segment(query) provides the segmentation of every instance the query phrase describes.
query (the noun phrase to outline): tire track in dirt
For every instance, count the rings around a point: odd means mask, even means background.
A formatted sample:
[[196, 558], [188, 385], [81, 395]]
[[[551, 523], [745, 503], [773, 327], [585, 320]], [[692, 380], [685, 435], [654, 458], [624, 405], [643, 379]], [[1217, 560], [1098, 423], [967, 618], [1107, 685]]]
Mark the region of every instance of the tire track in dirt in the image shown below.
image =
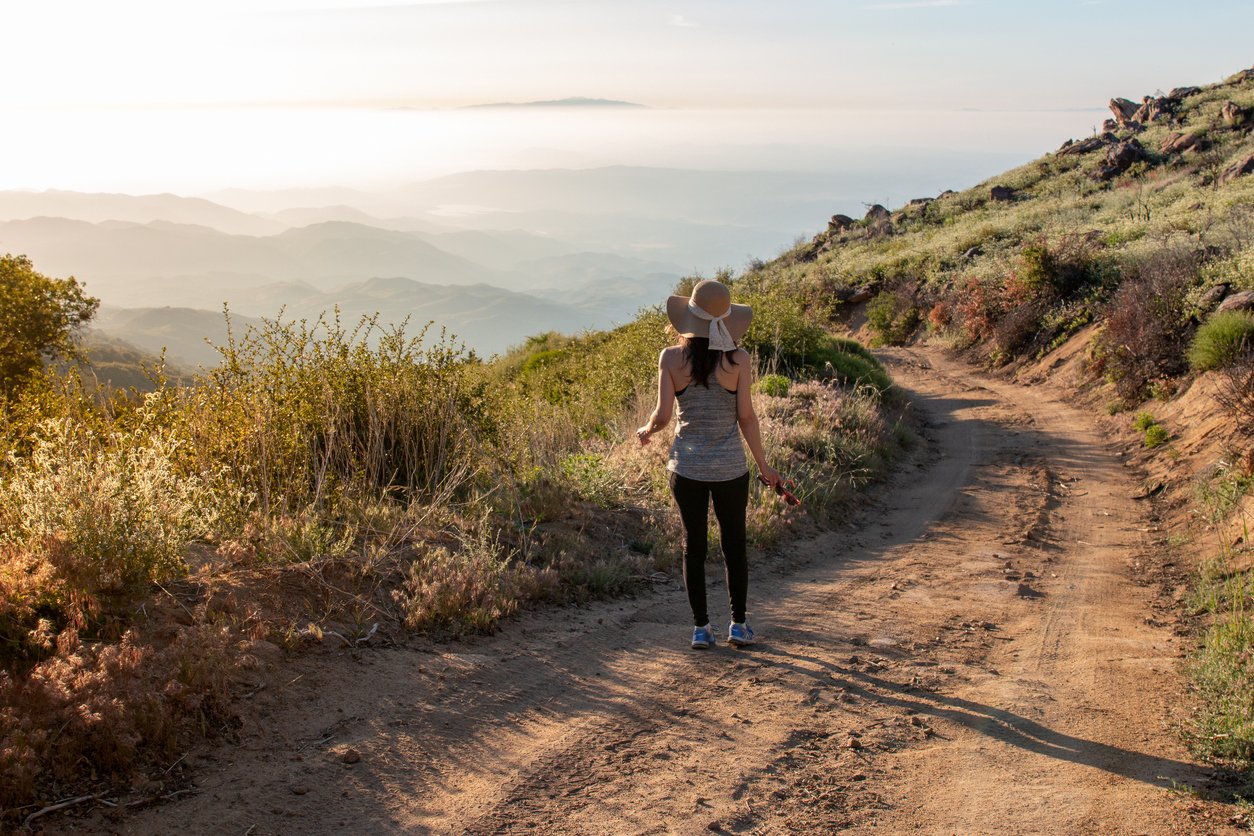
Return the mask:
[[[253, 833], [631, 833], [896, 831], [953, 832], [1189, 832], [1169, 785], [1198, 778], [1164, 723], [1178, 684], [1171, 672], [1176, 650], [1168, 631], [1144, 623], [1146, 593], [1134, 584], [1126, 564], [1145, 544], [1130, 479], [1079, 414], [1030, 391], [977, 377], [936, 353], [903, 350], [889, 359], [926, 425], [927, 446], [853, 527], [794, 545], [800, 567], [786, 576], [769, 567], [753, 572], [749, 605], [763, 642], [753, 649], [693, 653], [686, 648], [686, 604], [677, 585], [636, 600], [530, 615], [510, 625], [505, 634], [449, 648], [403, 649], [300, 660], [301, 681], [263, 697], [242, 745], [203, 752], [197, 764], [199, 794], [125, 819], [96, 819], [95, 828], [128, 833]], [[360, 763], [340, 762], [347, 746], [361, 754]]]

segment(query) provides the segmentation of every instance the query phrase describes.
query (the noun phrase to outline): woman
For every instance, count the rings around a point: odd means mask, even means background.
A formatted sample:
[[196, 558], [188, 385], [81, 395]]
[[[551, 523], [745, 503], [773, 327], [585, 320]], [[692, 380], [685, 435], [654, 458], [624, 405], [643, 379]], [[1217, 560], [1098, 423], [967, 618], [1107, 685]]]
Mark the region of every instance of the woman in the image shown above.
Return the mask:
[[659, 356], [658, 401], [648, 423], [635, 432], [641, 444], [669, 423], [674, 405], [678, 401], [678, 426], [668, 462], [671, 485], [685, 531], [684, 581], [695, 624], [691, 646], [695, 649], [709, 648], [714, 640], [707, 610], [704, 571], [707, 552], [708, 511], [711, 500], [719, 523], [732, 615], [727, 641], [736, 647], [754, 644], [754, 632], [746, 623], [747, 573], [745, 529], [749, 476], [741, 435], [747, 444], [762, 478], [773, 487], [782, 485], [781, 476], [766, 463], [758, 421], [751, 402], [751, 370], [749, 354], [735, 345], [747, 330], [753, 314], [748, 306], [731, 304], [729, 288], [715, 280], [702, 280], [693, 288], [691, 297], [671, 296], [667, 302], [668, 319], [681, 338], [681, 344], [664, 349]]

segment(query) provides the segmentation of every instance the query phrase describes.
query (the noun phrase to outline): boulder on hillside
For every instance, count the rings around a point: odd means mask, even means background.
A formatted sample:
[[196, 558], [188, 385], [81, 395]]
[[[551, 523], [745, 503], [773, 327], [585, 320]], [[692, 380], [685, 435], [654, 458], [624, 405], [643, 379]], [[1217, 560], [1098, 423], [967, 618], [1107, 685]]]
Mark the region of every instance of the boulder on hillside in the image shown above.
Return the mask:
[[1250, 68], [1239, 71], [1225, 80], [1225, 83], [1231, 85], [1241, 83], [1249, 79], [1254, 79], [1254, 68]]
[[1124, 173], [1134, 164], [1147, 159], [1146, 151], [1136, 138], [1131, 138], [1119, 142], [1108, 149], [1105, 164], [1099, 168], [1095, 175], [1098, 180], [1108, 181]]
[[1226, 125], [1230, 127], [1240, 127], [1249, 121], [1250, 112], [1229, 99], [1221, 109], [1220, 114], [1221, 118]]
[[1113, 132], [1117, 130], [1119, 126], [1117, 122], [1113, 119], [1108, 118], [1103, 121], [1103, 132]]
[[955, 191], [950, 189], [946, 189], [938, 195], [938, 199], [944, 198], [956, 195], [958, 193]]
[[868, 208], [864, 219], [869, 222], [880, 221], [886, 221], [890, 219], [891, 213], [883, 206], [879, 204], [874, 204]]
[[1227, 169], [1220, 175], [1219, 182], [1221, 185], [1226, 184], [1240, 176], [1254, 172], [1254, 153], [1250, 153]]
[[1181, 101], [1168, 96], [1159, 97], [1145, 96], [1142, 104], [1132, 116], [1132, 121], [1145, 125], [1164, 118], [1169, 119], [1174, 117]]
[[1077, 155], [1092, 151], [1117, 141], [1115, 135], [1109, 131], [1078, 141], [1069, 141], [1055, 153], [1059, 155]]
[[870, 300], [874, 295], [871, 289], [867, 287], [852, 288], [846, 287], [842, 287], [832, 291], [837, 300], [845, 304], [853, 305], [862, 303]]
[[1123, 126], [1132, 119], [1133, 114], [1140, 108], [1140, 104], [1124, 98], [1112, 98], [1109, 103], [1109, 107], [1118, 125]]
[[1183, 99], [1201, 92], [1201, 88], [1194, 86], [1185, 86], [1183, 87], [1174, 88], [1168, 93], [1168, 97], [1174, 99]]
[[1232, 311], [1254, 311], [1254, 291], [1244, 291], [1226, 297], [1218, 307], [1216, 313]]
[[1004, 202], [1013, 201], [1015, 194], [1014, 190], [1008, 187], [1000, 185], [995, 185], [990, 188], [990, 199], [997, 202]]
[[828, 232], [830, 233], [846, 231], [852, 227], [855, 223], [854, 219], [849, 216], [837, 213], [831, 216], [828, 225]]
[[1212, 286], [1208, 289], [1199, 297], [1198, 306], [1204, 311], [1208, 311], [1213, 308], [1226, 297], [1231, 287], [1228, 283], [1222, 282]]
[[907, 205], [911, 207], [925, 206], [933, 202], [934, 198], [926, 197], [922, 197], [920, 198], [915, 198], [910, 200]]
[[1204, 151], [1207, 146], [1206, 139], [1199, 133], [1181, 133], [1173, 132], [1168, 135], [1160, 146], [1160, 153], [1164, 155], [1183, 153], [1189, 151]]

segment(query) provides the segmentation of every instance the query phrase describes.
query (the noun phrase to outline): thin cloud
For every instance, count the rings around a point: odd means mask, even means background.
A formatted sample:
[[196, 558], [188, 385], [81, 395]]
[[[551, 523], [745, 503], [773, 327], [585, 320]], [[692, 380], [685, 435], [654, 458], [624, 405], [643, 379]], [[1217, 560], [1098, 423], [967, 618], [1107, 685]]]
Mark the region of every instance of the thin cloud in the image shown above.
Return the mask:
[[670, 25], [673, 26], [683, 28], [697, 28], [698, 24], [689, 20], [683, 14], [673, 14], [670, 19]]
[[900, 10], [934, 8], [966, 6], [972, 4], [966, 0], [912, 0], [908, 2], [899, 2], [879, 3], [862, 6], [861, 8], [871, 10]]

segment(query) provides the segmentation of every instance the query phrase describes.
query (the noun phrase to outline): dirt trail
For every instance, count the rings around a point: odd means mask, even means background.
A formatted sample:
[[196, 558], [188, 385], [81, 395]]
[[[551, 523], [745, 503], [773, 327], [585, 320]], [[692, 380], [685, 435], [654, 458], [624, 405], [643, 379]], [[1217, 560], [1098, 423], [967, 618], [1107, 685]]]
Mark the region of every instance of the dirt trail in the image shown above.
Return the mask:
[[[751, 650], [688, 651], [684, 598], [676, 587], [633, 601], [529, 616], [497, 636], [434, 653], [400, 649], [298, 662], [297, 682], [262, 692], [244, 744], [205, 753], [195, 762], [197, 794], [123, 819], [78, 824], [126, 833], [695, 833], [876, 832], [1163, 833], [1218, 830], [1183, 817], [1186, 800], [1169, 788], [1202, 779], [1167, 726], [1178, 691], [1179, 640], [1153, 619], [1152, 591], [1136, 583], [1133, 568], [1156, 538], [1127, 471], [1083, 415], [1039, 393], [980, 377], [934, 351], [900, 351], [891, 358], [892, 370], [927, 422], [930, 453], [908, 468], [852, 531], [829, 534], [800, 546], [811, 559], [788, 576], [759, 572], [752, 577], [750, 608], [763, 642]], [[362, 758], [348, 765], [340, 757], [351, 746]]]

